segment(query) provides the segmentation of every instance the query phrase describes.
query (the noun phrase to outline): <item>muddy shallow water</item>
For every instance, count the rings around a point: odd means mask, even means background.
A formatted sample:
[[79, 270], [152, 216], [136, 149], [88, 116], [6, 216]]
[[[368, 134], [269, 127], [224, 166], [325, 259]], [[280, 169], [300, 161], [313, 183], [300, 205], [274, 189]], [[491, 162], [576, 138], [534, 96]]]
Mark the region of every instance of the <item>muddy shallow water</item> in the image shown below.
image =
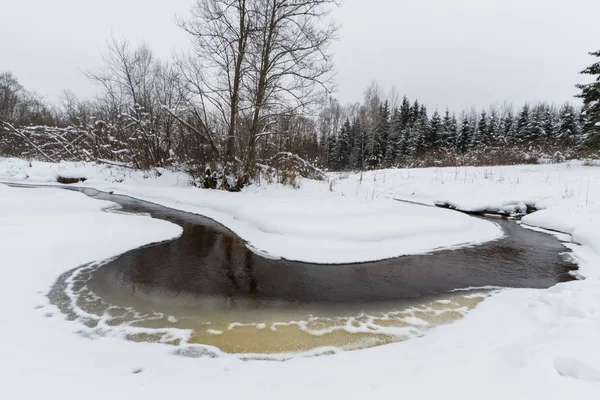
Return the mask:
[[105, 194], [91, 189], [80, 189], [88, 196], [119, 203], [121, 212], [146, 214], [181, 225], [185, 231], [180, 239], [133, 250], [107, 262], [82, 267], [64, 274], [58, 281], [49, 298], [66, 313], [103, 333], [114, 330], [133, 340], [158, 341], [175, 344], [203, 344], [230, 353], [274, 354], [306, 351], [323, 347], [354, 349], [389, 343], [421, 335], [429, 328], [459, 319], [492, 292], [481, 287], [519, 287], [544, 288], [572, 279], [568, 272], [575, 267], [563, 254], [566, 250], [555, 237], [523, 229], [513, 221], [495, 220], [505, 232], [506, 238], [474, 247], [357, 265], [318, 265], [266, 259], [251, 252], [237, 236], [212, 220], [125, 197]]

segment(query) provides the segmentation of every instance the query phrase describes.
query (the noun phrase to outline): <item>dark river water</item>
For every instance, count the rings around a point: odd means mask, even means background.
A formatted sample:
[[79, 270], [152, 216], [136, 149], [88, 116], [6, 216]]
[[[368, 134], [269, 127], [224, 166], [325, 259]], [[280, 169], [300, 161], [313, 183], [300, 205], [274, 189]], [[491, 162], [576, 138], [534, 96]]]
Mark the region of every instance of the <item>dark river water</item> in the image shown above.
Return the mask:
[[571, 279], [570, 271], [575, 267], [565, 256], [566, 248], [553, 236], [524, 229], [512, 221], [493, 219], [506, 233], [503, 239], [473, 247], [356, 265], [319, 265], [263, 258], [249, 251], [244, 242], [229, 230], [209, 219], [125, 197], [102, 193], [92, 189], [76, 189], [93, 198], [111, 201], [120, 205], [120, 212], [145, 214], [183, 226], [183, 235], [178, 239], [133, 250], [103, 264], [96, 264], [68, 272], [59, 279], [50, 297], [65, 312], [75, 319], [82, 319], [88, 326], [121, 329], [124, 336], [136, 340], [205, 345], [228, 353], [267, 354], [309, 351], [316, 348], [356, 349], [393, 342], [421, 335], [428, 329], [460, 318], [495, 290], [487, 287], [518, 288], [546, 288]]

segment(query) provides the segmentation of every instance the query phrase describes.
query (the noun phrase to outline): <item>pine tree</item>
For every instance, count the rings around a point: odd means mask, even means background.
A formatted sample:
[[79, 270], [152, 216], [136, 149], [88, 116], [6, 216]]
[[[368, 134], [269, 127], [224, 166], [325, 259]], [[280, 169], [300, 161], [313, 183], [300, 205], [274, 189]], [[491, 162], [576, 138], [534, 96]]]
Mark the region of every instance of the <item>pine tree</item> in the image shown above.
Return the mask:
[[556, 138], [557, 118], [556, 114], [556, 110], [549, 106], [550, 105], [545, 105], [542, 115], [541, 127], [543, 131], [544, 137], [549, 140], [555, 140]]
[[579, 142], [581, 133], [575, 109], [571, 104], [567, 103], [561, 107], [558, 125], [556, 131], [556, 138], [561, 141], [568, 143], [574, 144]]
[[458, 150], [461, 154], [465, 154], [469, 150], [470, 144], [472, 140], [472, 135], [470, 123], [469, 118], [467, 114], [465, 114], [462, 119], [461, 126], [459, 131], [456, 145]]
[[380, 107], [378, 125], [376, 131], [375, 144], [375, 148], [374, 155], [377, 160], [377, 165], [381, 164], [381, 162], [385, 159], [385, 155], [387, 148], [388, 141], [390, 128], [390, 123], [389, 119], [390, 117], [389, 104], [387, 100], [386, 100], [383, 106]]
[[450, 149], [452, 146], [452, 136], [450, 132], [451, 130], [451, 125], [452, 121], [450, 113], [448, 109], [446, 109], [442, 122], [442, 130], [440, 136], [439, 143], [439, 147], [443, 149]]
[[[594, 76], [597, 79], [593, 82], [588, 84], [583, 84], [577, 85], [577, 88], [581, 90], [581, 92], [577, 97], [583, 99], [584, 106], [583, 110], [586, 121], [584, 128], [589, 146], [593, 148], [600, 148], [600, 60], [582, 71], [581, 74]], [[589, 54], [592, 56], [600, 58], [600, 50]]]
[[362, 130], [359, 118], [355, 118], [352, 123], [351, 127], [352, 135], [352, 144], [351, 161], [350, 168], [364, 170], [365, 167], [364, 160], [365, 136]]
[[489, 145], [490, 141], [489, 134], [489, 123], [486, 111], [484, 110], [481, 115], [477, 123], [477, 128], [473, 136], [472, 143], [472, 147], [476, 148], [480, 148], [486, 145]]
[[395, 109], [391, 118], [390, 125], [390, 132], [386, 149], [385, 163], [388, 167], [394, 165], [398, 156], [399, 148], [401, 140], [402, 124], [402, 117], [400, 109]]
[[449, 148], [455, 151], [457, 150], [457, 145], [459, 133], [458, 126], [458, 122], [457, 118], [455, 114], [452, 114], [452, 116], [449, 129], [448, 130], [448, 144]]
[[412, 126], [416, 124], [419, 119], [420, 114], [420, 110], [421, 108], [419, 103], [416, 99], [410, 109], [409, 116], [409, 123], [408, 125]]
[[329, 150], [328, 168], [332, 170], [338, 170], [340, 165], [339, 161], [339, 157], [338, 142], [337, 137], [334, 133], [327, 138], [327, 146]]
[[491, 107], [490, 114], [488, 131], [488, 135], [490, 142], [496, 142], [501, 135], [501, 122], [498, 113], [497, 109], [495, 107]]
[[346, 170], [350, 168], [351, 155], [352, 149], [352, 130], [350, 120], [346, 119], [341, 129], [337, 142], [336, 153], [337, 151], [337, 157], [338, 169], [342, 170]]
[[407, 160], [412, 154], [410, 134], [410, 127], [406, 127], [401, 133], [400, 139], [398, 147], [397, 161], [401, 164], [405, 164]]
[[528, 141], [532, 139], [532, 135], [531, 112], [529, 104], [525, 104], [522, 109], [519, 115], [516, 125], [516, 130], [515, 134], [518, 141]]
[[427, 145], [426, 141], [430, 131], [430, 126], [426, 108], [424, 105], [421, 105], [418, 113], [417, 120], [412, 130], [413, 142], [413, 152], [420, 153], [427, 149]]
[[506, 112], [502, 121], [501, 134], [499, 138], [501, 142], [508, 143], [516, 138], [516, 129], [513, 111], [509, 109]]
[[[552, 123], [551, 120], [547, 113], [548, 105], [542, 103], [535, 106], [532, 111], [531, 116], [531, 131], [529, 141], [541, 141], [549, 138], [552, 134], [553, 129], [548, 127]], [[550, 119], [548, 122], [546, 119], [546, 117]], [[549, 129], [549, 132], [546, 132], [546, 129]]]
[[434, 149], [440, 147], [440, 140], [442, 136], [443, 125], [441, 117], [437, 109], [433, 114], [428, 129], [425, 133], [424, 140], [424, 147], [427, 149]]
[[400, 109], [401, 130], [402, 130], [406, 129], [411, 122], [411, 108], [410, 103], [407, 97], [405, 96], [404, 95]]

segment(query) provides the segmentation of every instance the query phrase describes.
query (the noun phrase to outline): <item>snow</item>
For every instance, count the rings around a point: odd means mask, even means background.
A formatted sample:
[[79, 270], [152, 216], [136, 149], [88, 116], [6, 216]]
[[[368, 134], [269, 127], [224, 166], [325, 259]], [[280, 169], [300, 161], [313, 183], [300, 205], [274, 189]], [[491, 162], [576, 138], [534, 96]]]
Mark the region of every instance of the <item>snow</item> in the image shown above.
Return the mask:
[[486, 167], [436, 168], [423, 169], [383, 170], [351, 175], [336, 174], [336, 191], [355, 194], [359, 196], [369, 195], [375, 198], [391, 198], [431, 205], [438, 204], [448, 204], [459, 210], [474, 212], [523, 211], [528, 204], [539, 211], [524, 217], [521, 222], [526, 226], [560, 232], [570, 235], [573, 243], [584, 245], [600, 254], [600, 167], [594, 162], [573, 161], [560, 164]]
[[[544, 210], [530, 215], [523, 223], [559, 230], [573, 235], [572, 250], [586, 279], [557, 285], [547, 290], [520, 289], [504, 290], [488, 299], [458, 322], [433, 329], [424, 337], [381, 347], [323, 357], [296, 358], [287, 362], [243, 361], [233, 356], [192, 358], [173, 355], [179, 351], [168, 345], [131, 342], [114, 337], [98, 337], [92, 340], [76, 333], [84, 327], [65, 319], [44, 296], [59, 274], [88, 262], [108, 258], [137, 246], [178, 236], [180, 229], [174, 225], [145, 217], [100, 212], [111, 204], [90, 199], [81, 194], [49, 189], [16, 189], [0, 185], [0, 266], [4, 275], [0, 319], [0, 399], [10, 399], [137, 398], [154, 399], [199, 396], [210, 398], [349, 398], [386, 397], [470, 399], [600, 399], [600, 354], [597, 343], [600, 332], [600, 269], [599, 236], [600, 168], [574, 164], [457, 169], [392, 170], [337, 177], [332, 196], [359, 199], [383, 207], [391, 197], [427, 203], [452, 202], [458, 206], [476, 207], [534, 203]], [[169, 174], [132, 183], [127, 173], [111, 171], [113, 180], [90, 175], [96, 166], [71, 167], [62, 165], [51, 167], [78, 170], [95, 184], [103, 183], [120, 190], [139, 190], [140, 195], [153, 195], [152, 186], [171, 187], [174, 199], [187, 191], [197, 194], [182, 177]], [[0, 180], [52, 182], [57, 170], [13, 160], [1, 160]], [[311, 182], [302, 182], [302, 189], [293, 192], [280, 187], [256, 188], [248, 192], [271, 207], [267, 200], [299, 197], [299, 203], [328, 189]], [[163, 201], [167, 202], [172, 192], [163, 190]]]
[[190, 186], [190, 180], [184, 174], [163, 170], [160, 177], [111, 166], [82, 163], [68, 163], [54, 164], [39, 162], [28, 163], [20, 160], [6, 159], [0, 162], [0, 182], [22, 182], [34, 184], [55, 184], [57, 177], [86, 177], [86, 181], [79, 185], [131, 196], [172, 208], [206, 216], [226, 226], [247, 242], [250, 250], [269, 258], [326, 264], [337, 264], [373, 261], [481, 243], [502, 238], [503, 232], [496, 224], [450, 211], [404, 203], [384, 198], [376, 199], [342, 195], [338, 192], [330, 192], [327, 182], [302, 180], [302, 191], [279, 185], [258, 185], [248, 188], [241, 194], [199, 189]]

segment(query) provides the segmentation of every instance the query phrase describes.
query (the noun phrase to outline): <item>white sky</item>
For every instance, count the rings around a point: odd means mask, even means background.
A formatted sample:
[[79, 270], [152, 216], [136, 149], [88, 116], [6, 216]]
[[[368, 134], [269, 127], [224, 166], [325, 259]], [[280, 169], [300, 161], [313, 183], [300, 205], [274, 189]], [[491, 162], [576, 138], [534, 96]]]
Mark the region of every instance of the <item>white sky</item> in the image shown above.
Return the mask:
[[[342, 26], [339, 42], [334, 45], [338, 87], [337, 96], [342, 103], [360, 101], [367, 86], [375, 79], [384, 90], [394, 85], [400, 94], [419, 99], [431, 109], [449, 107], [454, 110], [509, 101], [519, 104], [529, 101], [546, 100], [560, 103], [571, 100], [576, 91], [574, 84], [583, 80], [577, 73], [593, 61], [586, 52], [600, 49], [600, 0], [345, 0], [342, 8], [335, 13]], [[81, 72], [101, 65], [100, 52], [109, 36], [147, 42], [158, 57], [170, 58], [174, 50], [187, 48], [189, 40], [174, 23], [175, 15], [184, 16], [195, 0], [0, 0], [0, 70], [11, 70], [25, 86], [54, 101], [65, 88], [83, 97], [93, 94], [94, 88]]]

